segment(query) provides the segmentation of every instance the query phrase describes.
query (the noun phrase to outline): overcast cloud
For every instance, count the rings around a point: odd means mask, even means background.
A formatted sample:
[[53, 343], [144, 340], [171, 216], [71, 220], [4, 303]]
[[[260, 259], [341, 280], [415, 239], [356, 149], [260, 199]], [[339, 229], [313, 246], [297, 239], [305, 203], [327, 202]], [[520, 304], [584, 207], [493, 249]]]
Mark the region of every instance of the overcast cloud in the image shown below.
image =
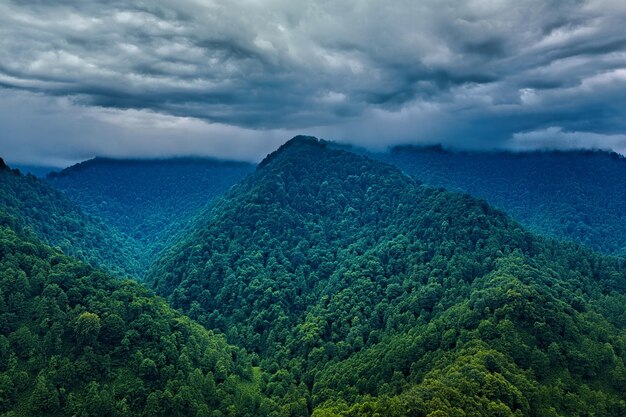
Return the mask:
[[604, 147], [626, 152], [626, 2], [622, 0], [446, 0], [344, 1], [242, 0], [238, 1], [174, 0], [133, 1], [100, 0], [0, 0], [0, 154], [10, 161], [62, 165], [94, 156], [162, 156], [191, 154], [257, 160], [297, 132], [378, 148], [401, 143], [441, 143], [454, 147], [530, 149], [546, 147]]

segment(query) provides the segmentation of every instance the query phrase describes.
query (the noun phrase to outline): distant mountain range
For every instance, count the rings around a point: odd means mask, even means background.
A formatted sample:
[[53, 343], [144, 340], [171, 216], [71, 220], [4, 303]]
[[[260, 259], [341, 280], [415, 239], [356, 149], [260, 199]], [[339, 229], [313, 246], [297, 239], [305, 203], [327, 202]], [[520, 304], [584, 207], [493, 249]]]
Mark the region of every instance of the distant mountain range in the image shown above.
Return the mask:
[[514, 153], [510, 152], [461, 152], [445, 150], [440, 147], [415, 147], [407, 146], [394, 148], [391, 152], [371, 156], [399, 167], [406, 173], [432, 186], [465, 192], [484, 199], [491, 204], [504, 210], [531, 230], [543, 234], [573, 241], [604, 253], [626, 255], [626, 159], [618, 154], [604, 151], [543, 151]]
[[[370, 153], [361, 149], [354, 151], [396, 166], [407, 174], [427, 184], [476, 196], [505, 211], [531, 230], [545, 235], [573, 241], [607, 254], [626, 255], [626, 159], [616, 153], [597, 151], [473, 152], [447, 151], [439, 146], [427, 147], [402, 146], [385, 153]], [[199, 209], [220, 195], [254, 169], [253, 164], [197, 158], [154, 160], [118, 160], [95, 158], [49, 176], [50, 184], [61, 190], [86, 211], [102, 218], [123, 232], [141, 241], [160, 242], [163, 233], [182, 219], [182, 224]], [[329, 143], [330, 147], [347, 150], [352, 148]]]
[[139, 276], [147, 264], [141, 249], [134, 239], [120, 232], [114, 227], [107, 225], [104, 220], [86, 212], [77, 205], [65, 194], [43, 181], [31, 175], [24, 176], [17, 170], [12, 170], [1, 161], [0, 166], [0, 218], [3, 224], [18, 232], [34, 237], [51, 246], [56, 247], [65, 253], [90, 263], [95, 266], [106, 268], [118, 275], [126, 275]]
[[85, 211], [101, 218], [116, 229], [138, 241], [149, 252], [157, 252], [168, 238], [175, 234], [190, 218], [194, 213], [208, 204], [216, 197], [222, 194], [248, 174], [254, 170], [255, 166], [249, 163], [200, 158], [181, 158], [158, 160], [144, 160], [138, 159], [120, 160], [104, 158], [95, 158], [48, 175], [47, 179], [50, 184], [64, 193]]
[[12, 169], [18, 169], [23, 175], [31, 174], [35, 176], [40, 178], [44, 178], [50, 173], [58, 170], [58, 167], [46, 166], [35, 165], [17, 164], [11, 164]]

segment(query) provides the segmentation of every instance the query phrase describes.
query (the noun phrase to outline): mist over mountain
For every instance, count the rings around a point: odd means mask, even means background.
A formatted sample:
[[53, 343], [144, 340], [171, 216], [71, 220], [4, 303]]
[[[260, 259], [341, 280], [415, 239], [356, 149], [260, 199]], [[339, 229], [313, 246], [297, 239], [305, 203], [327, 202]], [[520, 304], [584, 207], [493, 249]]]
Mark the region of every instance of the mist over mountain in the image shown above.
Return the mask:
[[[604, 253], [626, 255], [626, 194], [626, 164], [624, 158], [614, 153], [588, 150], [562, 151], [478, 152], [447, 150], [439, 146], [427, 147], [393, 147], [389, 152], [373, 153], [363, 148], [326, 141], [327, 146], [361, 154], [397, 166], [407, 174], [429, 185], [472, 194], [507, 212], [529, 229], [538, 233], [576, 242]], [[200, 208], [204, 207], [254, 169], [252, 164], [197, 158], [142, 160], [120, 160], [98, 158], [76, 165], [48, 178], [50, 184], [62, 191], [88, 213], [102, 218], [122, 232], [150, 245], [156, 242], [154, 253], [165, 245], [163, 240], [183, 226]]]

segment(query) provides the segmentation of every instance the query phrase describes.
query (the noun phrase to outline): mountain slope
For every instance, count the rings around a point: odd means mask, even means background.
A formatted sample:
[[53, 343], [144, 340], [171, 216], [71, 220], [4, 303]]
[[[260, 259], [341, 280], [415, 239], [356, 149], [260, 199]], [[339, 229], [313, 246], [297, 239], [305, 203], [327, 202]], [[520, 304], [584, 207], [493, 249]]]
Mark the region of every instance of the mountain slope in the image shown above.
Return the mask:
[[11, 163], [10, 165], [14, 168], [19, 170], [23, 175], [31, 174], [39, 178], [45, 178], [48, 174], [58, 170], [58, 167], [46, 166], [33, 165], [15, 164]]
[[253, 165], [247, 163], [197, 158], [186, 158], [155, 160], [121, 160], [102, 158], [96, 158], [68, 168], [60, 172], [49, 175], [48, 180], [53, 186], [62, 191], [88, 213], [101, 217], [110, 225], [148, 245], [161, 238], [164, 233], [171, 233], [172, 226], [177, 227], [185, 222], [193, 213], [207, 204], [216, 196], [221, 194], [254, 169]]
[[506, 215], [469, 196], [437, 190], [422, 185], [389, 166], [343, 151], [335, 150], [313, 138], [297, 137], [266, 158], [254, 173], [230, 191], [205, 220], [203, 226], [170, 249], [151, 269], [149, 278], [158, 292], [206, 326], [224, 331], [229, 340], [259, 354], [262, 366], [276, 377], [291, 379], [309, 406], [292, 409], [296, 416], [312, 413], [317, 416], [357, 415], [470, 416], [622, 415], [626, 411], [625, 330], [626, 273], [619, 260], [599, 256], [579, 247], [533, 236]]
[[44, 182], [31, 175], [24, 176], [10, 169], [2, 162], [0, 166], [0, 214], [2, 221], [21, 231], [29, 231], [47, 244], [60, 248], [65, 254], [77, 257], [94, 265], [103, 267], [119, 275], [129, 274], [138, 276], [146, 265], [137, 244], [134, 240], [108, 227], [99, 219], [87, 215], [64, 195]]
[[45, 416], [184, 416], [268, 415], [267, 402], [261, 397], [247, 356], [239, 349], [227, 344], [222, 336], [215, 335], [168, 307], [165, 302], [134, 282], [115, 279], [80, 262], [63, 255], [36, 241], [19, 236], [4, 225], [0, 225], [0, 416]]
[[439, 147], [422, 148], [409, 146], [394, 148], [390, 153], [371, 155], [376, 158], [399, 167], [408, 174], [432, 186], [465, 192], [485, 199], [491, 204], [504, 210], [530, 229], [539, 233], [577, 242], [596, 250], [611, 254], [626, 255], [626, 159], [616, 154], [600, 151], [556, 151], [512, 153], [506, 152], [457, 152], [444, 150]]

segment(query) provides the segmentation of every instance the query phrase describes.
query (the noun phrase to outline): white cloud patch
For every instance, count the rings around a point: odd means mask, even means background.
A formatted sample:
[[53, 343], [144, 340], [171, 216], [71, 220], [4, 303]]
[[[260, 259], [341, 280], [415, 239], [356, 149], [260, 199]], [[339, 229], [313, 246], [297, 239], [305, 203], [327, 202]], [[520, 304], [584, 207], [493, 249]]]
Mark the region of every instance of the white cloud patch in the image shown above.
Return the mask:
[[607, 135], [584, 132], [568, 132], [559, 127], [551, 127], [541, 130], [515, 134], [508, 145], [509, 149], [520, 151], [529, 151], [541, 149], [563, 150], [574, 149], [612, 150], [626, 156], [626, 134], [621, 134]]

